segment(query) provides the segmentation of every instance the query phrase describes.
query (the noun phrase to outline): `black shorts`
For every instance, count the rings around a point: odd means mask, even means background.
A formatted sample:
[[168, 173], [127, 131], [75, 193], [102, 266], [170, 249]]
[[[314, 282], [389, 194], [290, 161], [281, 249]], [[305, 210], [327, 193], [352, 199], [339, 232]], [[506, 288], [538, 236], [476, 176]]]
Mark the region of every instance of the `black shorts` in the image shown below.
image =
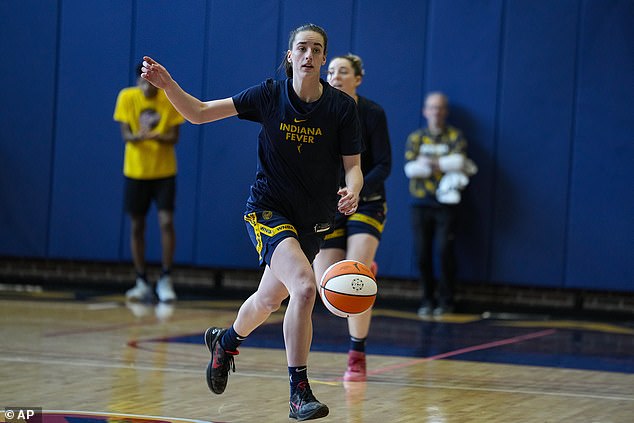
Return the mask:
[[249, 207], [244, 215], [248, 233], [255, 248], [258, 253], [260, 266], [270, 265], [272, 256], [275, 249], [284, 238], [293, 237], [299, 241], [301, 248], [311, 265], [319, 251], [323, 242], [323, 233], [313, 231], [307, 232], [300, 232], [295, 227], [285, 216], [272, 211]]
[[175, 207], [176, 176], [149, 180], [142, 180], [125, 177], [124, 208], [126, 213], [133, 215], [146, 215], [148, 211], [152, 201], [154, 201], [158, 210], [174, 211]]
[[336, 248], [345, 250], [347, 246], [347, 237], [354, 234], [364, 233], [372, 235], [380, 241], [386, 219], [387, 207], [384, 200], [376, 200], [378, 201], [362, 202], [360, 203], [356, 212], [349, 216], [338, 213], [335, 219], [334, 230], [327, 234], [322, 248]]

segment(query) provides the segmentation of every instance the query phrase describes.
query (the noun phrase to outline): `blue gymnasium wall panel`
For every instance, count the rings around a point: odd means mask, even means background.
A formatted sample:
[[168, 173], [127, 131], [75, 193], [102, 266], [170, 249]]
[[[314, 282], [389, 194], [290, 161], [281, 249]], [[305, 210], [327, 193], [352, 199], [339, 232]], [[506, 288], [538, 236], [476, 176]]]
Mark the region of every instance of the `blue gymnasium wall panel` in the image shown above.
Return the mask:
[[584, 1], [582, 10], [576, 114], [574, 122], [575, 143], [572, 155], [572, 177], [567, 249], [565, 287], [576, 288], [634, 291], [634, 194], [634, 171], [634, 2], [626, 0], [613, 1]]
[[570, 160], [572, 106], [574, 95], [574, 75], [578, 13], [575, 1], [521, 0], [506, 3], [506, 10], [500, 98], [496, 169], [491, 278], [495, 281], [561, 287], [563, 282], [566, 214]]
[[[133, 52], [130, 66], [131, 72], [146, 54], [165, 66], [174, 78], [192, 94], [198, 97], [202, 97], [205, 21], [206, 4], [205, 0], [188, 1], [186, 6], [183, 2], [145, 0], [138, 1], [135, 15]], [[174, 260], [176, 264], [193, 264], [193, 253], [196, 234], [195, 227], [196, 205], [197, 201], [198, 149], [201, 133], [200, 127], [186, 122], [180, 127], [179, 142], [176, 146], [178, 166], [175, 219], [176, 247]], [[161, 242], [156, 207], [152, 206], [147, 218], [146, 229], [146, 258], [152, 262], [161, 262]], [[126, 217], [122, 234], [123, 258], [130, 259], [130, 222]], [[130, 79], [130, 85], [136, 85], [136, 76]]]
[[127, 1], [105, 2], [87, 2], [80, 0], [61, 1], [61, 21], [56, 125], [49, 253], [51, 258], [65, 258], [111, 260], [119, 258], [119, 249], [122, 212], [122, 167], [123, 147], [119, 127], [112, 119], [117, 94], [129, 81], [132, 3]]
[[[479, 167], [479, 172], [472, 178], [468, 187], [464, 192], [460, 208], [460, 219], [456, 245], [459, 279], [481, 281], [487, 279], [489, 274], [490, 231], [493, 223], [491, 210], [495, 151], [495, 135], [499, 55], [502, 21], [502, 0], [477, 1], [463, 0], [439, 1], [430, 2], [429, 15], [429, 34], [424, 52], [426, 59], [425, 92], [441, 91], [448, 95], [450, 103], [449, 123], [462, 130], [468, 142], [468, 154]], [[418, 108], [421, 125], [427, 125]]]
[[[482, 165], [465, 197], [476, 211], [476, 226], [463, 228], [459, 249], [462, 280], [479, 279], [487, 260], [490, 274], [484, 280], [589, 289], [632, 290], [633, 204], [631, 193], [632, 138], [634, 13], [632, 0], [539, 2], [498, 0], [486, 2], [446, 1], [397, 2], [360, 0], [311, 4], [316, 12], [295, 1], [244, 2], [200, 1], [184, 13], [194, 28], [184, 31], [192, 47], [165, 36], [171, 29], [152, 27], [166, 52], [152, 43], [151, 20], [162, 15], [149, 1], [90, 2], [58, 1], [0, 2], [0, 49], [4, 59], [0, 77], [7, 82], [0, 100], [0, 202], [0, 254], [48, 258], [127, 259], [128, 230], [121, 210], [123, 145], [112, 115], [117, 91], [133, 82], [130, 72], [142, 49], [166, 58], [177, 79], [191, 92], [210, 99], [229, 96], [276, 73], [291, 28], [309, 20], [325, 26], [330, 35], [330, 55], [352, 50], [364, 58], [368, 73], [359, 91], [385, 107], [393, 146], [394, 167], [388, 182], [389, 216], [378, 257], [382, 275], [412, 277], [407, 182], [402, 172], [402, 151], [406, 134], [424, 122], [419, 112], [424, 91], [446, 83], [452, 103], [451, 121], [465, 129], [470, 141], [470, 154]], [[256, 257], [241, 220], [245, 200], [255, 172], [257, 125], [234, 118], [198, 127], [185, 124], [178, 151], [181, 172], [177, 202], [177, 261], [185, 264], [192, 253], [194, 264], [224, 267], [255, 267]], [[495, 55], [495, 33], [504, 22], [499, 60]], [[155, 222], [148, 220], [149, 244], [155, 249], [159, 233], [150, 234]], [[27, 124], [33, 114], [33, 97], [38, 100], [38, 125]], [[178, 22], [179, 7], [161, 3]], [[542, 185], [530, 178], [530, 169], [543, 176]], [[540, 147], [525, 132], [538, 132]], [[498, 98], [493, 124], [491, 98]], [[450, 66], [465, 62], [467, 72]], [[197, 36], [201, 17], [208, 22]], [[483, 18], [505, 11], [504, 18]], [[174, 44], [186, 54], [173, 54]], [[535, 200], [545, 204], [533, 212]], [[520, 221], [537, 221], [527, 228]], [[569, 17], [580, 12], [579, 22]], [[443, 30], [442, 23], [456, 23]], [[481, 234], [491, 232], [488, 242]]]
[[[195, 260], [195, 264], [228, 268], [257, 268], [257, 254], [251, 244], [243, 220], [243, 215], [250, 185], [254, 181], [256, 165], [258, 124], [233, 117], [225, 120], [202, 125], [203, 141], [200, 147], [200, 179], [198, 195]], [[277, 51], [279, 2], [270, 0], [266, 1], [252, 0], [238, 2], [212, 1], [207, 20], [209, 25], [206, 45], [204, 99], [216, 99], [230, 97], [273, 76], [281, 58]]]
[[408, 183], [403, 171], [405, 141], [410, 132], [419, 127], [423, 88], [424, 46], [426, 34], [426, 20], [427, 1], [413, 2], [395, 2], [387, 0], [361, 0], [357, 2], [353, 23], [352, 52], [362, 57], [366, 74], [358, 92], [380, 104], [386, 112], [392, 150], [392, 171], [386, 183], [388, 210], [385, 228], [376, 258], [379, 268], [379, 274], [401, 277], [410, 277], [413, 271], [411, 263], [411, 238]]
[[0, 100], [0, 255], [46, 257], [50, 194], [51, 152], [53, 147], [54, 109], [58, 12], [57, 1], [33, 1], [0, 2], [0, 55], [2, 62], [0, 69], [0, 80], [3, 84]]

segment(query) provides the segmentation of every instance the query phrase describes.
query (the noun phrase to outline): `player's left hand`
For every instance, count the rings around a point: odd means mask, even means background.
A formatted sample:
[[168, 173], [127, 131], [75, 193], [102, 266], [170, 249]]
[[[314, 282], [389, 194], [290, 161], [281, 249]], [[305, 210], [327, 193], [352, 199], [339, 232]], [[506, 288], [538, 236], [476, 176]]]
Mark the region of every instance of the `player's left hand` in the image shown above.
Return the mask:
[[355, 213], [358, 207], [359, 199], [359, 194], [349, 190], [345, 187], [339, 189], [338, 193], [341, 197], [338, 203], [338, 208], [339, 212], [345, 215], [350, 215]]

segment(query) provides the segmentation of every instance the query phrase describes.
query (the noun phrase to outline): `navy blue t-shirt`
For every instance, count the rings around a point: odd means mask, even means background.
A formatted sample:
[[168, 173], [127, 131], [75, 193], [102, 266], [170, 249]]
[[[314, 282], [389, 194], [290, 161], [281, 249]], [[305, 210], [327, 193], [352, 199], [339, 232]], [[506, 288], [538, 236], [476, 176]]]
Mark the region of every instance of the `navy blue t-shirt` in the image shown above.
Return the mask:
[[352, 98], [321, 80], [323, 92], [320, 98], [302, 111], [293, 106], [291, 99], [298, 100], [292, 88], [292, 80], [276, 81], [269, 79], [234, 96], [233, 100], [239, 118], [261, 123], [262, 127], [258, 137], [258, 162], [256, 179], [251, 188], [248, 203], [262, 209], [276, 211], [288, 218], [299, 231], [309, 231], [318, 223], [332, 223], [336, 214], [341, 167], [341, 156], [360, 154], [363, 149], [360, 126], [355, 102]]

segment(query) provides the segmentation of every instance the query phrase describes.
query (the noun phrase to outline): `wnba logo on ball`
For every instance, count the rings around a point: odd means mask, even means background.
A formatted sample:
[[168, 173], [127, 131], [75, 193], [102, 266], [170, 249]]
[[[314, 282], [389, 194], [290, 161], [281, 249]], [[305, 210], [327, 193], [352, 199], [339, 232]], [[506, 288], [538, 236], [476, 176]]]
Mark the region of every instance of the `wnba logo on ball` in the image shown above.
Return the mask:
[[347, 317], [363, 313], [372, 307], [375, 301], [377, 293], [377, 286], [374, 274], [368, 267], [358, 261], [350, 260], [344, 260], [331, 265], [325, 272], [320, 283], [320, 296], [327, 309], [334, 314], [340, 317]]
[[356, 278], [351, 281], [351, 288], [356, 291], [362, 291], [364, 286], [364, 282], [360, 279], [358, 278]]

